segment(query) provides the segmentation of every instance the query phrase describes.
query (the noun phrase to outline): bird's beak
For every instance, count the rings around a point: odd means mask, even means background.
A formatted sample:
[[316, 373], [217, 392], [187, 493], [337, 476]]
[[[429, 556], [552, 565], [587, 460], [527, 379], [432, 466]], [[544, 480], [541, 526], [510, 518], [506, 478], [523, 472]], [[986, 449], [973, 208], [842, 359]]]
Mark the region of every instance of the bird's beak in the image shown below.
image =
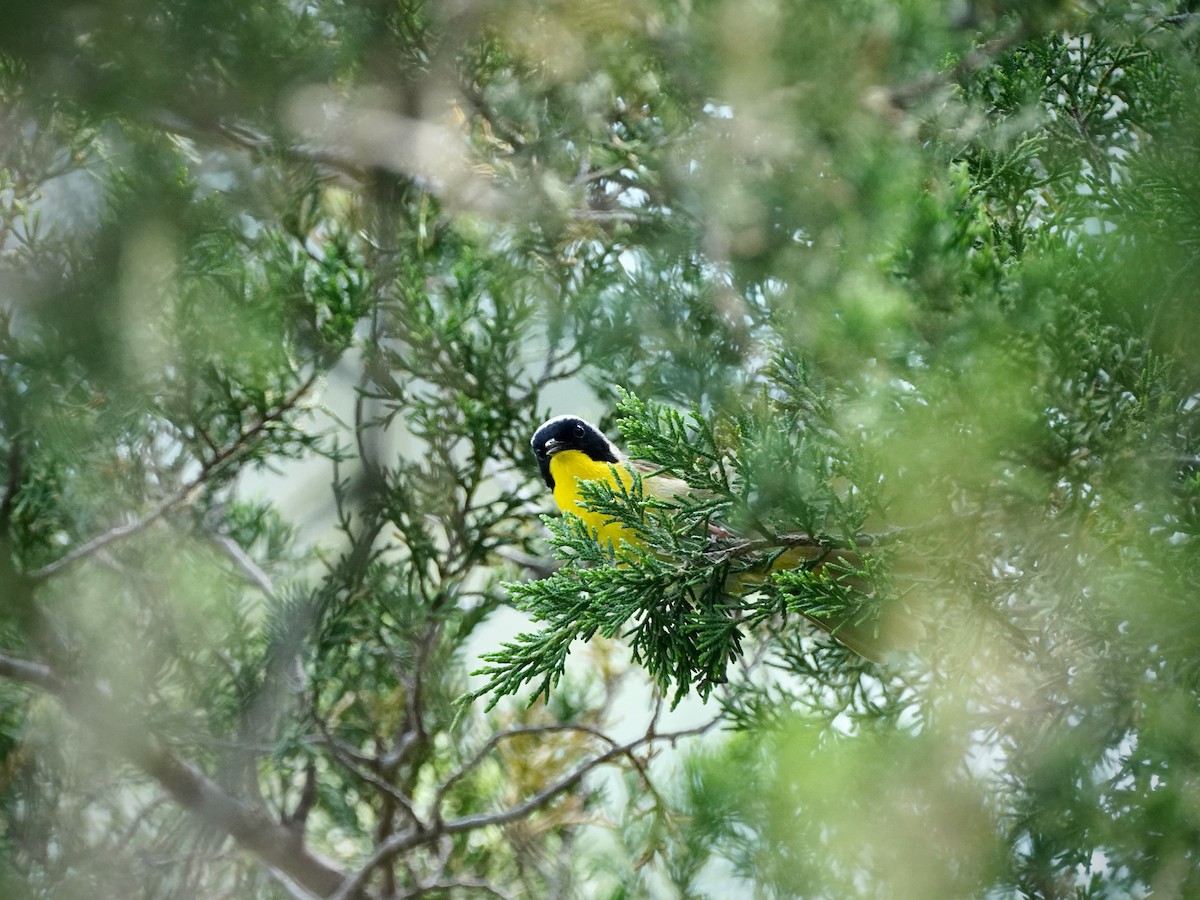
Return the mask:
[[547, 456], [550, 456], [566, 447], [565, 443], [556, 439], [551, 439], [546, 442], [544, 451]]

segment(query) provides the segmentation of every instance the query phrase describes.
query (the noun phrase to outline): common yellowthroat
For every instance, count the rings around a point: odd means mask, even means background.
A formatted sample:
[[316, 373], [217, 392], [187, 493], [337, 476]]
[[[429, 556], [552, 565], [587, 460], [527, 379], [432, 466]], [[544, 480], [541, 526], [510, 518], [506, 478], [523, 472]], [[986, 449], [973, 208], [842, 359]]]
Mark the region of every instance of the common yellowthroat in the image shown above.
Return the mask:
[[[636, 532], [581, 504], [580, 482], [602, 481], [619, 490], [632, 484], [634, 470], [645, 476], [654, 473], [653, 467], [628, 459], [593, 425], [576, 416], [565, 415], [548, 420], [537, 429], [531, 442], [543, 479], [552, 492], [559, 510], [577, 515], [601, 543], [610, 543], [619, 550], [622, 541], [635, 546], [642, 543]], [[686, 484], [680, 480], [660, 475], [644, 481], [644, 490], [653, 495], [667, 500], [686, 489]]]
[[[597, 427], [576, 416], [564, 415], [547, 420], [535, 432], [531, 443], [543, 479], [552, 492], [560, 511], [569, 512], [579, 517], [601, 543], [611, 542], [618, 551], [622, 541], [636, 547], [643, 543], [638, 533], [583, 505], [580, 484], [589, 481], [603, 481], [617, 490], [628, 489], [633, 482], [635, 472], [643, 478], [643, 489], [648, 495], [669, 501], [693, 492], [683, 480], [666, 475], [650, 463], [629, 459], [610, 442]], [[851, 551], [823, 546], [802, 536], [793, 536], [784, 546], [794, 548], [803, 543], [806, 554], [795, 558], [794, 563], [818, 559], [821, 548], [829, 552], [829, 559], [821, 559], [820, 563], [832, 563], [837, 554], [847, 569], [858, 565], [857, 555], [851, 558]], [[712, 533], [727, 539], [734, 537], [722, 528], [712, 526]], [[774, 568], [786, 567], [787, 563], [777, 563]]]
[[[623, 542], [635, 547], [644, 544], [637, 532], [583, 505], [580, 486], [584, 481], [606, 482], [616, 490], [629, 489], [636, 472], [643, 477], [643, 490], [649, 495], [668, 500], [685, 495], [690, 490], [684, 481], [663, 474], [651, 464], [628, 459], [598, 428], [577, 416], [563, 415], [547, 420], [536, 430], [531, 443], [543, 480], [550, 487], [559, 510], [577, 515], [600, 543], [611, 543], [618, 556]], [[802, 535], [792, 535], [779, 547], [767, 548], [769, 561], [760, 572], [741, 572], [725, 586], [728, 593], [737, 593], [764, 581], [769, 572], [803, 567], [861, 590], [868, 588], [856, 574], [862, 562], [854, 550], [828, 546]], [[823, 619], [804, 616], [862, 656], [878, 661], [887, 649], [876, 641], [873, 628], [841, 618]], [[736, 552], [739, 547], [761, 549], [761, 542], [740, 541], [724, 529], [711, 525], [715, 550]]]

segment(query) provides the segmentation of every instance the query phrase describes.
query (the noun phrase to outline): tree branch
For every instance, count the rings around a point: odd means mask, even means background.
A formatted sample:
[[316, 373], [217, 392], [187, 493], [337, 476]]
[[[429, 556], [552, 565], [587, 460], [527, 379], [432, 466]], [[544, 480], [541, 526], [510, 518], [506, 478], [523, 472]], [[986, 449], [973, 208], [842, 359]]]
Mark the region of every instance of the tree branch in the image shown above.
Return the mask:
[[[357, 777], [373, 786], [386, 796], [401, 806], [414, 822], [420, 823], [420, 819], [415, 810], [411, 798], [395, 785], [371, 771], [370, 765], [379, 761], [359, 753], [341, 742], [328, 733], [324, 722], [319, 722], [322, 733], [322, 743], [330, 752], [331, 756]], [[365, 761], [365, 765], [356, 761], [356, 757]]]
[[310, 893], [323, 897], [339, 889], [348, 877], [333, 864], [308, 850], [299, 832], [275, 821], [263, 807], [249, 804], [229, 794], [192, 762], [182, 756], [114, 703], [102, 690], [92, 686], [64, 681], [48, 666], [0, 653], [0, 676], [34, 686], [56, 697], [73, 718], [92, 731], [106, 749], [130, 762], [160, 784], [176, 802], [211, 827], [234, 839], [238, 846]]
[[222, 142], [255, 155], [279, 154], [291, 160], [323, 169], [352, 184], [359, 184], [367, 180], [364, 168], [341, 155], [310, 146], [276, 141], [269, 136], [248, 126], [218, 122], [200, 123], [168, 109], [149, 116], [152, 123], [178, 136], [205, 143]]
[[119, 540], [142, 531], [185, 502], [219, 470], [242, 451], [271, 424], [281, 419], [316, 382], [319, 375], [315, 372], [273, 410], [240, 434], [234, 442], [203, 464], [199, 473], [162, 499], [140, 518], [115, 527], [94, 537], [70, 551], [58, 559], [29, 574], [31, 582], [41, 582]]
[[47, 665], [25, 660], [0, 653], [0, 676], [15, 681], [25, 683], [56, 695], [61, 695], [64, 685]]
[[880, 111], [889, 110], [903, 113], [935, 92], [993, 63], [999, 56], [1029, 37], [1028, 23], [1022, 22], [1010, 32], [999, 36], [966, 54], [952, 68], [925, 74], [907, 83], [888, 88], [876, 88], [868, 95], [868, 105]]
[[583, 732], [605, 742], [612, 748], [619, 746], [615, 740], [596, 728], [576, 723], [562, 723], [519, 727], [493, 734], [471, 758], [443, 782], [435, 796], [432, 808], [435, 814], [440, 810], [441, 804], [451, 787], [479, 765], [502, 741], [524, 736], [569, 731]]
[[256, 585], [269, 600], [277, 600], [272, 580], [253, 559], [231, 538], [225, 535], [213, 533], [209, 535], [211, 542], [233, 561], [243, 574], [248, 582]]
[[399, 834], [380, 844], [357, 871], [347, 878], [329, 900], [349, 900], [360, 891], [373, 871], [397, 856], [413, 848], [436, 840], [443, 835], [451, 835], [487, 827], [507, 824], [527, 816], [559, 795], [574, 787], [595, 769], [619, 757], [628, 755], [641, 747], [661, 740], [673, 744], [681, 738], [703, 734], [715, 727], [720, 720], [715, 718], [699, 726], [663, 734], [655, 733], [653, 721], [645, 734], [630, 742], [613, 746], [580, 766], [573, 772], [516, 806], [494, 813], [466, 816], [447, 822], [438, 822], [433, 827]]

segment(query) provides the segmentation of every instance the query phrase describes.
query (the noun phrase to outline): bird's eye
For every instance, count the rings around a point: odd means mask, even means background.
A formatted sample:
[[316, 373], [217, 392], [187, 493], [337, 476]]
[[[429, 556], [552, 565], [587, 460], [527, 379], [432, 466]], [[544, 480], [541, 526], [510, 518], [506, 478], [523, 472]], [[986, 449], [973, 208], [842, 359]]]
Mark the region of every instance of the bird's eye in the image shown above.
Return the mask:
[[575, 424], [574, 430], [576, 437], [582, 438], [585, 434], [585, 427], [581, 424]]

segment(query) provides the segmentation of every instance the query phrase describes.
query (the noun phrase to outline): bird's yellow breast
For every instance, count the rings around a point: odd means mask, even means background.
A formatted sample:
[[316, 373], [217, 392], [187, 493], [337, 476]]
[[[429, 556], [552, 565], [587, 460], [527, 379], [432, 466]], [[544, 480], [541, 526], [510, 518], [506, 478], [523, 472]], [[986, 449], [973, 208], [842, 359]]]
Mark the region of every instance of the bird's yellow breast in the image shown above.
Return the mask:
[[619, 548], [622, 540], [630, 544], [639, 544], [640, 540], [635, 532], [609, 520], [607, 516], [584, 508], [579, 502], [580, 498], [579, 482], [584, 481], [604, 481], [615, 488], [628, 487], [632, 482], [632, 476], [627, 466], [620, 464], [612, 465], [594, 460], [579, 450], [563, 450], [553, 455], [549, 461], [550, 472], [554, 482], [553, 496], [560, 510], [576, 515], [594, 532], [599, 542], [612, 544], [614, 548]]

